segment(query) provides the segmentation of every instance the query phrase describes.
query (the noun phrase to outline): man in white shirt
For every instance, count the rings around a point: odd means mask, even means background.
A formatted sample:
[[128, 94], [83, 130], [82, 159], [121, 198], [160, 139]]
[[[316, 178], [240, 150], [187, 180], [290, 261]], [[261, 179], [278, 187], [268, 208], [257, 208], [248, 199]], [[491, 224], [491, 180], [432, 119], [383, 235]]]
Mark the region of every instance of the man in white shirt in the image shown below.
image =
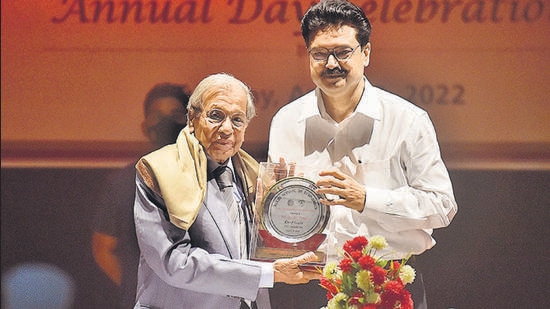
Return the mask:
[[[400, 259], [412, 254], [418, 255], [434, 246], [433, 229], [448, 226], [456, 213], [457, 208], [449, 175], [441, 157], [434, 127], [427, 113], [406, 100], [371, 85], [364, 75], [364, 68], [368, 66], [372, 47], [369, 38], [371, 30], [370, 23], [361, 9], [348, 1], [329, 0], [312, 6], [302, 19], [302, 33], [309, 53], [311, 77], [317, 88], [281, 108], [272, 119], [269, 141], [269, 161], [277, 162], [281, 159], [319, 169], [318, 192], [331, 197], [321, 201], [331, 207], [331, 215], [325, 231], [327, 238], [321, 249], [326, 251], [329, 259], [337, 259], [337, 250], [346, 241], [358, 235], [383, 235], [390, 245], [383, 253], [385, 258]], [[422, 279], [419, 275], [420, 291], [411, 288], [416, 308], [426, 308]]]

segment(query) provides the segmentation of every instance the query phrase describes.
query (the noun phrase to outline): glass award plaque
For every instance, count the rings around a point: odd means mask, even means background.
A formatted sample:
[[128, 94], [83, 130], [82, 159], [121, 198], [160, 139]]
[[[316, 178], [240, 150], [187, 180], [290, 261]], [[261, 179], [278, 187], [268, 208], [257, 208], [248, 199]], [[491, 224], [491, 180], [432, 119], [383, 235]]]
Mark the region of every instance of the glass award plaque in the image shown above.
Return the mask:
[[256, 243], [252, 259], [267, 261], [273, 261], [277, 259], [293, 257], [312, 250], [317, 256], [319, 261], [305, 265], [310, 266], [324, 265], [326, 260], [326, 254], [318, 250], [319, 245], [325, 240], [326, 235], [322, 233], [328, 221], [330, 214], [329, 207], [319, 202], [325, 196], [315, 193], [317, 187], [312, 179], [317, 174], [306, 167], [293, 165], [283, 166], [279, 163], [270, 163], [262, 162], [260, 166], [259, 177], [257, 187], [257, 219], [260, 223], [257, 232]]

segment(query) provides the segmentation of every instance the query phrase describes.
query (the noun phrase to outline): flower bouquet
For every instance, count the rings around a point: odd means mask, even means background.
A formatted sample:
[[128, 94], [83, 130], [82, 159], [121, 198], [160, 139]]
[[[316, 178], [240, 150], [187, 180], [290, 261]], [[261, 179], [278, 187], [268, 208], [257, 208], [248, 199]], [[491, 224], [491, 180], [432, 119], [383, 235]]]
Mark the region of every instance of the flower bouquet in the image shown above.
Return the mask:
[[343, 248], [343, 257], [339, 263], [329, 262], [323, 267], [320, 281], [320, 285], [327, 290], [327, 304], [326, 309], [346, 309], [350, 308], [357, 309], [413, 309], [413, 303], [410, 292], [405, 289], [405, 285], [413, 282], [415, 277], [415, 271], [410, 265], [406, 265], [408, 258], [398, 261], [386, 260], [375, 257], [377, 251], [387, 247], [387, 242], [383, 236], [374, 236], [369, 239], [363, 236], [359, 236], [345, 242]]

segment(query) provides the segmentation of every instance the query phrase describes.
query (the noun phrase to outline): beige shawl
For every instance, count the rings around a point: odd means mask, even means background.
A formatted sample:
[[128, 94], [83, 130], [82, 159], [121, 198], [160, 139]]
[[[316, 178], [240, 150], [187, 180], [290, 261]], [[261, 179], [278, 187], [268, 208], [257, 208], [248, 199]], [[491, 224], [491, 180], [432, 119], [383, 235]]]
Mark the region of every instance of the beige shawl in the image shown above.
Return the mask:
[[[141, 158], [136, 165], [136, 168], [148, 187], [163, 197], [166, 205], [171, 223], [187, 231], [196, 218], [206, 194], [207, 180], [207, 159], [203, 148], [195, 137], [186, 128], [181, 131], [175, 144], [168, 145]], [[257, 161], [241, 149], [233, 158], [234, 169], [242, 180], [248, 205], [253, 206], [256, 180], [259, 167]]]

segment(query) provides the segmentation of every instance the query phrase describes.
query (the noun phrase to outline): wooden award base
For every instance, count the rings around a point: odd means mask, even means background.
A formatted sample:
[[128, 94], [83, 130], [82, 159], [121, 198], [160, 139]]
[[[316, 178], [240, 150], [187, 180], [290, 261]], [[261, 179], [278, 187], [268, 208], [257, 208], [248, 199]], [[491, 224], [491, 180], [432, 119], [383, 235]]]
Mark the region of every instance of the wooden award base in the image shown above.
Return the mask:
[[316, 254], [318, 258], [318, 261], [305, 264], [300, 268], [312, 268], [316, 269], [325, 265], [326, 259], [326, 253], [317, 250], [321, 243], [325, 240], [326, 236], [325, 234], [314, 234], [313, 236], [306, 240], [294, 243], [285, 242], [278, 239], [273, 236], [266, 230], [258, 230], [259, 234], [263, 241], [262, 245], [256, 247], [255, 254], [252, 260], [265, 261], [269, 261], [271, 262], [277, 259], [294, 257], [310, 251]]

